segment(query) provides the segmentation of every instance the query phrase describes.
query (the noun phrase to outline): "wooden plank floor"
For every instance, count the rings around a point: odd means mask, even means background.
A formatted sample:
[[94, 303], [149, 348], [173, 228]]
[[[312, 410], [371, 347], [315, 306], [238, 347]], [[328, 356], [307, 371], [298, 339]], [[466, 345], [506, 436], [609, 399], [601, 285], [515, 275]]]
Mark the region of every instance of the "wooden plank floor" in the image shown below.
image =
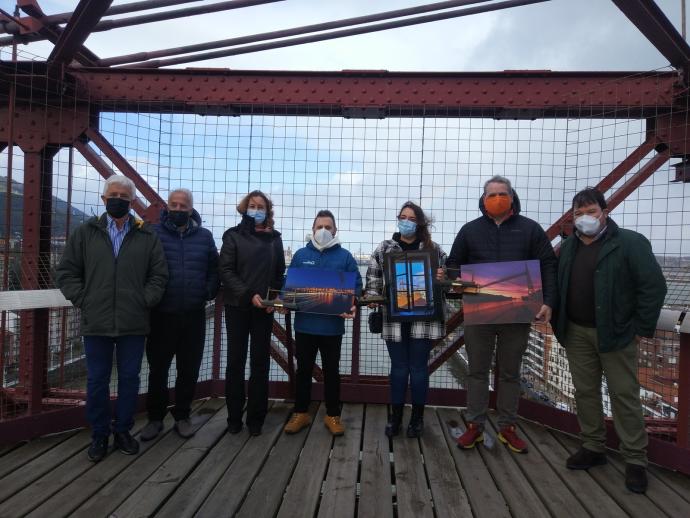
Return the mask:
[[[176, 435], [168, 417], [165, 432], [155, 440], [143, 444], [138, 456], [126, 456], [113, 451], [100, 464], [89, 463], [84, 452], [89, 440], [87, 430], [71, 432], [0, 449], [0, 518], [20, 516], [86, 516], [141, 517], [146, 516], [349, 517], [392, 517], [534, 516], [690, 516], [690, 478], [652, 466], [648, 494], [638, 495], [627, 492], [623, 483], [624, 461], [612, 452], [609, 464], [587, 472], [566, 470], [565, 459], [577, 446], [576, 439], [523, 420], [518, 425], [529, 446], [528, 455], [514, 455], [496, 440], [495, 420], [491, 418], [486, 431], [494, 441], [467, 452], [456, 448], [452, 432], [464, 421], [459, 409], [428, 408], [425, 414], [426, 433], [421, 440], [398, 437], [391, 441], [383, 434], [388, 408], [380, 405], [345, 405], [342, 418], [347, 430], [345, 436], [333, 439], [323, 425], [324, 406], [312, 405], [313, 426], [293, 436], [281, 432], [290, 411], [290, 404], [273, 401], [261, 436], [250, 438], [246, 430], [236, 435], [227, 435], [224, 399], [198, 401], [193, 408], [200, 427], [195, 437], [185, 440]], [[146, 423], [143, 414], [136, 419], [135, 433]]]

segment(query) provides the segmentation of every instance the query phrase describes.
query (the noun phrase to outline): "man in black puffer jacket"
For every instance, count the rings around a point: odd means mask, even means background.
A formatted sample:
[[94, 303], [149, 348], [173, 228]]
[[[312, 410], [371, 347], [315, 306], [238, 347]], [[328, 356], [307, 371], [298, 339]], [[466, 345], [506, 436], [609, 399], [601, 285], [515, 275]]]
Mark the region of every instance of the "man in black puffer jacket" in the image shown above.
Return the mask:
[[[468, 264], [531, 260], [540, 260], [543, 296], [543, 305], [535, 317], [537, 322], [548, 322], [557, 299], [557, 260], [553, 249], [542, 227], [536, 222], [519, 214], [520, 210], [519, 200], [508, 179], [495, 175], [484, 184], [484, 194], [480, 200], [481, 217], [464, 225], [458, 234], [446, 263], [451, 277], [457, 276], [461, 265]], [[515, 323], [508, 324], [465, 325], [464, 332], [469, 367], [467, 403], [468, 430], [458, 440], [458, 447], [466, 449], [483, 440], [483, 431], [489, 399], [489, 372], [495, 346], [498, 351], [499, 386], [497, 402], [499, 433], [498, 438], [513, 451], [522, 453], [527, 451], [527, 445], [516, 433], [515, 424], [520, 394], [520, 368], [530, 330], [530, 324]]]
[[151, 315], [151, 333], [147, 344], [146, 353], [150, 368], [147, 404], [149, 422], [141, 433], [142, 440], [150, 440], [156, 437], [163, 428], [163, 419], [167, 413], [168, 399], [168, 373], [173, 357], [176, 357], [175, 406], [170, 410], [175, 420], [175, 429], [180, 436], [187, 438], [194, 434], [194, 428], [190, 420], [190, 409], [194, 394], [204, 350], [206, 323], [206, 301], [215, 298], [218, 288], [218, 253], [212, 234], [208, 229], [202, 228], [200, 215], [193, 208], [193, 197], [189, 190], [180, 188], [170, 192], [167, 210], [162, 211], [160, 223], [154, 227], [163, 245], [169, 272], [169, 279], [164, 296]]

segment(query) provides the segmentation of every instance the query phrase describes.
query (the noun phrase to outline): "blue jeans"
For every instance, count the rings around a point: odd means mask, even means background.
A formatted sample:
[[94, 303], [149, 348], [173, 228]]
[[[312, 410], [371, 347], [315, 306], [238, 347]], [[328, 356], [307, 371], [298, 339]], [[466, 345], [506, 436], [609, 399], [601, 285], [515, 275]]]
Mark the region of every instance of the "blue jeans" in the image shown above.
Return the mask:
[[133, 335], [119, 337], [97, 336], [84, 336], [88, 377], [87, 386], [87, 418], [92, 428], [92, 438], [108, 437], [111, 432], [110, 382], [114, 349], [116, 353], [118, 380], [118, 395], [114, 428], [115, 432], [124, 432], [130, 430], [133, 426], [139, 390], [139, 376], [145, 344], [145, 335]]
[[414, 338], [410, 336], [411, 325], [403, 322], [402, 329], [402, 342], [386, 341], [391, 361], [390, 379], [391, 395], [391, 403], [395, 405], [404, 405], [409, 380], [412, 401], [412, 405], [424, 405], [426, 402], [429, 383], [428, 358], [431, 350], [432, 340]]

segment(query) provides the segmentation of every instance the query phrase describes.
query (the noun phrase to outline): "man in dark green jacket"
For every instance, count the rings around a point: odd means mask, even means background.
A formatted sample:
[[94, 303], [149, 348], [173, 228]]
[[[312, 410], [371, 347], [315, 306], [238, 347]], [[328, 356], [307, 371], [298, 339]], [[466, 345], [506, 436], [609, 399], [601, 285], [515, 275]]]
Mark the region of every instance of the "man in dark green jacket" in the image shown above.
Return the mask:
[[606, 431], [602, 406], [602, 374], [606, 376], [615, 429], [620, 440], [620, 450], [626, 462], [626, 487], [633, 492], [644, 493], [647, 487], [646, 466], [647, 436], [643, 417], [638, 378], [638, 345], [641, 337], [653, 337], [666, 292], [666, 283], [648, 240], [639, 233], [620, 228], [609, 218], [605, 200], [601, 192], [593, 188], [587, 188], [575, 195], [572, 206], [576, 232], [564, 242], [561, 248], [558, 273], [560, 304], [552, 322], [556, 336], [566, 350], [574, 387], [578, 419], [581, 429], [582, 447], [568, 459], [566, 464], [569, 469], [587, 469], [607, 462], [605, 454]]
[[113, 350], [117, 351], [118, 395], [114, 428], [114, 445], [125, 454], [137, 454], [139, 447], [138, 442], [130, 435], [139, 389], [139, 374], [146, 336], [149, 332], [149, 310], [159, 302], [164, 292], [168, 275], [163, 249], [156, 233], [128, 213], [135, 196], [135, 186], [128, 178], [116, 174], [106, 181], [102, 198], [107, 212], [99, 217], [93, 217], [75, 230], [68, 240], [65, 252], [56, 270], [56, 283], [66, 298], [81, 310], [81, 331], [84, 338], [88, 376], [87, 387], [87, 418], [92, 427], [92, 443], [88, 451], [89, 458], [96, 463], [107, 454], [111, 426], [109, 385], [112, 367]]

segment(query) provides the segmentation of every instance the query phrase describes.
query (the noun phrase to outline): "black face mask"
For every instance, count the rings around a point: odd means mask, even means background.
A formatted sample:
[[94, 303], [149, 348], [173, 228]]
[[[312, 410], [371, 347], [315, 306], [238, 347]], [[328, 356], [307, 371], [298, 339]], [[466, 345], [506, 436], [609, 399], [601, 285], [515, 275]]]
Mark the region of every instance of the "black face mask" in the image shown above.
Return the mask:
[[169, 210], [168, 213], [168, 220], [178, 227], [182, 227], [187, 225], [190, 217], [190, 213], [186, 211], [177, 211]]
[[127, 214], [129, 210], [130, 205], [130, 201], [125, 199], [119, 198], [106, 198], [106, 210], [109, 215], [113, 218], [117, 219], [121, 218]]

